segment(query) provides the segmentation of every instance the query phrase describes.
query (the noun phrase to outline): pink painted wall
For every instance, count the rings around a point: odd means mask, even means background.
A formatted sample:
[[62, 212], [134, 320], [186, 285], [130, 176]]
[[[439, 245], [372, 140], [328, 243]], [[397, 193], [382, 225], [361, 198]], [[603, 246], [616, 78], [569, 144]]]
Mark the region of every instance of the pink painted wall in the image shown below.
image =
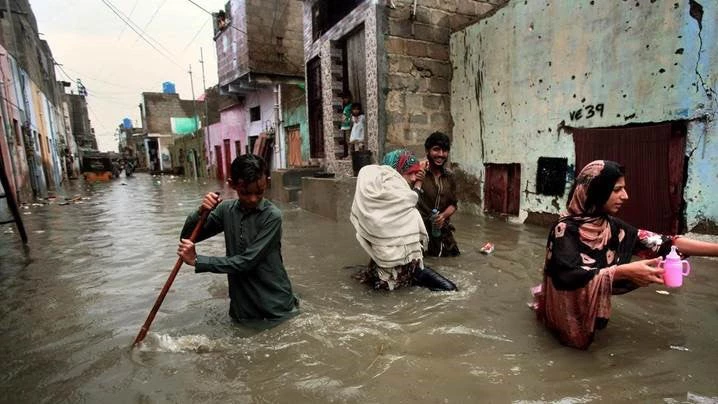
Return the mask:
[[211, 125], [204, 129], [205, 133], [205, 146], [207, 154], [206, 159], [208, 165], [207, 170], [211, 173], [216, 173], [217, 158], [215, 154], [215, 146], [220, 146], [222, 150], [223, 165], [224, 163], [224, 139], [230, 140], [230, 154], [232, 160], [237, 157], [236, 148], [236, 141], [241, 141], [241, 154], [244, 154], [245, 147], [247, 144], [247, 111], [243, 105], [236, 105], [220, 112], [220, 122]]

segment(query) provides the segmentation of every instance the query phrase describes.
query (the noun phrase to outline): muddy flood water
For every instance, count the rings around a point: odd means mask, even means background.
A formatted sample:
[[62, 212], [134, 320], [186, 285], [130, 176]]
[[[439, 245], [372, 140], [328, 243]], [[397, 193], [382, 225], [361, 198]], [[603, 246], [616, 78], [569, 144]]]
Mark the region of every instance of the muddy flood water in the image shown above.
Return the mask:
[[[718, 399], [718, 260], [691, 258], [692, 272], [681, 289], [662, 295], [655, 286], [614, 298], [612, 321], [587, 352], [563, 347], [537, 323], [527, 305], [530, 287], [539, 282], [547, 228], [458, 214], [455, 220], [461, 257], [427, 260], [428, 264], [455, 282], [461, 290], [455, 293], [413, 288], [391, 292], [375, 292], [351, 278], [351, 267], [369, 261], [357, 243], [349, 220], [338, 223], [283, 204], [283, 257], [296, 293], [301, 298], [301, 315], [275, 328], [257, 333], [240, 328], [229, 319], [226, 276], [194, 273], [191, 267], [183, 267], [154, 322], [145, 343], [137, 350], [129, 348], [177, 258], [175, 253], [179, 232], [187, 214], [197, 207], [203, 194], [221, 186], [217, 183], [141, 174], [98, 185], [77, 184], [66, 193], [85, 197], [69, 204], [53, 203], [26, 207], [23, 217], [31, 241], [25, 249], [10, 224], [0, 227], [0, 402], [15, 403], [436, 403], [513, 402], [517, 403], [660, 402], [713, 402]], [[224, 255], [224, 241], [220, 235], [199, 245], [199, 253]], [[497, 244], [494, 254], [482, 255], [478, 250], [487, 240]], [[222, 196], [234, 197], [227, 188]]]

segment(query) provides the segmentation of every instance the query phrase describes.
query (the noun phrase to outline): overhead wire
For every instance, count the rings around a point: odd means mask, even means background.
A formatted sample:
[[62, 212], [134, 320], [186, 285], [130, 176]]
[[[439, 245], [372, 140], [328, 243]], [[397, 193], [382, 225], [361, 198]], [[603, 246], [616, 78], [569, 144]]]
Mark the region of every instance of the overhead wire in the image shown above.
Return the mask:
[[[135, 2], [131, 10], [128, 15], [128, 17], [131, 17], [135, 10], [139, 2], [139, 0], [135, 0]], [[117, 40], [119, 40], [122, 36], [125, 30], [126, 30], [126, 26], [123, 26], [119, 34], [118, 35]]]
[[140, 31], [143, 36], [152, 41], [158, 46], [164, 50], [168, 55], [173, 56], [171, 51], [162, 45], [162, 43], [152, 37], [146, 32], [144, 28], [140, 28], [139, 25], [134, 22], [130, 17], [126, 15], [113, 3], [109, 0], [101, 0], [109, 5], [118, 13], [129, 23], [128, 26], [133, 27], [133, 26]]
[[[203, 7], [192, 0], [188, 0], [189, 2], [197, 7], [206, 13], [212, 16], [214, 14]], [[246, 35], [247, 34], [246, 31], [240, 29], [230, 23], [229, 26], [234, 29]]]
[[147, 21], [143, 27], [143, 31], [149, 27], [149, 26], [152, 22], [157, 14], [167, 1], [168, 0], [163, 0], [156, 8], [155, 10], [148, 21]]
[[171, 62], [176, 66], [182, 68], [174, 59], [164, 53], [159, 49], [151, 42], [130, 23], [126, 19], [122, 17], [121, 13], [116, 10], [115, 9], [108, 0], [100, 0], [104, 4], [119, 18], [131, 29], [145, 42], [151, 47], [159, 54], [167, 59]]
[[211, 18], [205, 21], [200, 28], [195, 34], [191, 40], [184, 48], [182, 51], [182, 53], [187, 50], [187, 49], [191, 44], [195, 42], [199, 35], [205, 27], [207, 24], [207, 23], [211, 21]]

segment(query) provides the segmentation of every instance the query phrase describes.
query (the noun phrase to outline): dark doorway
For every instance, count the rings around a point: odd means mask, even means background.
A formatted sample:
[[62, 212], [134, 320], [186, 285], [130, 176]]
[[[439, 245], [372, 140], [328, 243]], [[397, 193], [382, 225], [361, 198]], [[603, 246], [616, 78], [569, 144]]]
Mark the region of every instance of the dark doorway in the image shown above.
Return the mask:
[[150, 172], [155, 172], [159, 171], [160, 167], [159, 154], [159, 145], [157, 139], [149, 139], [147, 143], [149, 159], [149, 168]]
[[223, 170], [222, 147], [218, 145], [215, 145], [216, 167], [216, 178], [219, 180], [223, 180], [224, 178]]
[[682, 215], [683, 203], [682, 198], [685, 181], [684, 177], [686, 126], [684, 122], [675, 122], [655, 125], [636, 126], [615, 128], [577, 129], [573, 132], [576, 150], [576, 172], [591, 161], [600, 159], [613, 160], [626, 167], [626, 183], [629, 199], [617, 216], [637, 227], [665, 234], [675, 234], [684, 230]]
[[309, 129], [310, 135], [310, 154], [311, 158], [325, 158], [323, 124], [323, 111], [321, 76], [321, 66], [319, 58], [314, 58], [307, 64], [308, 114]]
[[484, 187], [484, 210], [490, 213], [494, 213], [502, 215], [518, 215], [520, 206], [520, 180], [521, 169], [520, 164], [515, 163], [511, 164], [494, 164], [490, 163], [485, 165], [486, 177]]
[[313, 40], [317, 40], [322, 34], [326, 32], [346, 16], [364, 0], [319, 0], [313, 4], [311, 11], [312, 17], [312, 34]]
[[231, 157], [230, 140], [228, 139], [224, 139], [223, 143], [224, 147], [224, 164], [225, 170], [224, 168], [225, 177], [228, 178], [231, 176], [231, 164], [232, 160]]
[[249, 154], [254, 154], [255, 145], [257, 141], [258, 137], [259, 136], [251, 136], [250, 135], [249, 140], [247, 147], [247, 151], [245, 151]]

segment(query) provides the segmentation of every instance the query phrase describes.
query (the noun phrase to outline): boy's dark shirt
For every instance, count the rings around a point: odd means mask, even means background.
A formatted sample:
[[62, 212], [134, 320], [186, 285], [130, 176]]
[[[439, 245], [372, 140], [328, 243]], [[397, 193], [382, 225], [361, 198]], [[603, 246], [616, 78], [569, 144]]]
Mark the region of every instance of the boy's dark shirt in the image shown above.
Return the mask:
[[[280, 321], [298, 314], [298, 302], [292, 291], [292, 287], [284, 266], [281, 254], [281, 211], [267, 200], [263, 199], [255, 210], [245, 212], [240, 207], [239, 200], [223, 201], [210, 214], [196, 241], [201, 241], [224, 231], [226, 250], [226, 257], [216, 257], [197, 255], [195, 272], [227, 273], [228, 278], [230, 305], [230, 315], [239, 322], [253, 322], [258, 320]], [[188, 238], [199, 219], [199, 212], [196, 211], [189, 215], [182, 230], [182, 238]]]

